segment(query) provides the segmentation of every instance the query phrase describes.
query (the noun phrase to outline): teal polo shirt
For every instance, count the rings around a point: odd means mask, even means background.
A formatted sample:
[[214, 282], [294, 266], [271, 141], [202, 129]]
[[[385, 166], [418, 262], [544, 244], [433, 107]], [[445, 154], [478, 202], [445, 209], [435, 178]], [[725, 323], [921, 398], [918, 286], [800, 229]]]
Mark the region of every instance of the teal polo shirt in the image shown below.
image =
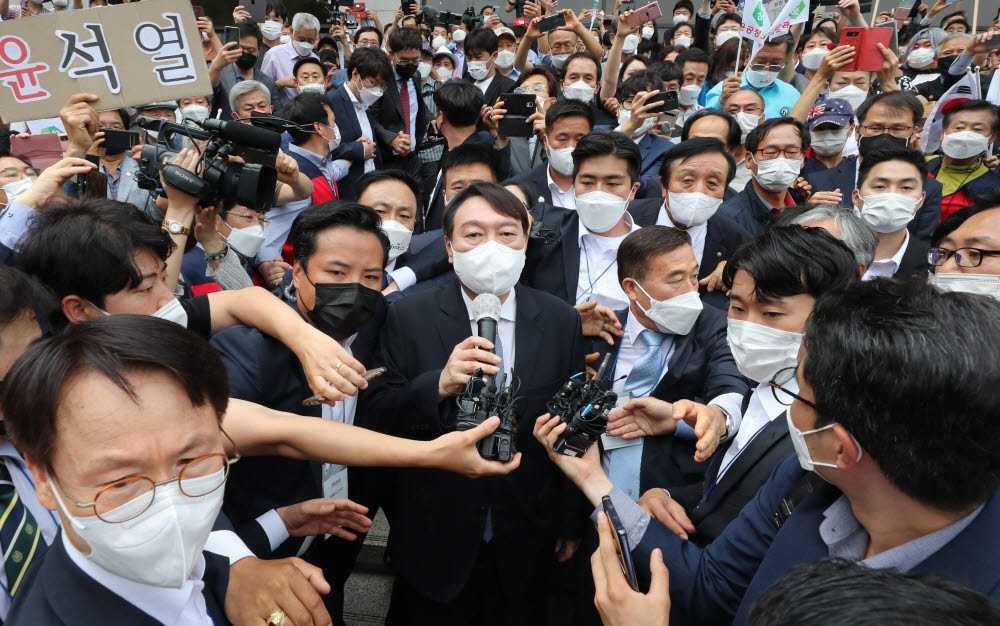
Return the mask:
[[[801, 94], [795, 87], [777, 78], [772, 85], [760, 90], [754, 89], [747, 81], [745, 73], [741, 81], [741, 88], [754, 90], [761, 95], [765, 104], [764, 114], [766, 119], [788, 116]], [[710, 108], [722, 109], [719, 102], [723, 84], [721, 81], [713, 87], [708, 93], [705, 106]]]

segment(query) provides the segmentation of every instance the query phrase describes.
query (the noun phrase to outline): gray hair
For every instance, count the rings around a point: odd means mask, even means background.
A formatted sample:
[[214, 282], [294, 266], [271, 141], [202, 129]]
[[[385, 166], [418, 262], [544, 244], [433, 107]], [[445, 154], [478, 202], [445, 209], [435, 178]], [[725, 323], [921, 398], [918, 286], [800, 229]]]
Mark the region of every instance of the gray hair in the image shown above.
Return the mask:
[[839, 239], [854, 253], [857, 263], [869, 268], [874, 260], [879, 240], [878, 235], [872, 226], [857, 214], [853, 209], [833, 204], [823, 204], [804, 212], [795, 218], [791, 223], [803, 226], [808, 226], [821, 221], [832, 220], [840, 231]]
[[941, 56], [942, 51], [947, 44], [951, 41], [959, 38], [968, 40], [971, 42], [973, 38], [972, 34], [964, 33], [953, 33], [942, 40], [938, 45], [936, 49], [936, 56]]
[[229, 103], [232, 111], [238, 113], [238, 102], [241, 97], [252, 92], [257, 91], [261, 91], [269, 102], [271, 98], [270, 90], [262, 83], [252, 80], [244, 80], [239, 82], [230, 90], [229, 97]]
[[319, 35], [320, 27], [320, 22], [314, 15], [304, 12], [299, 12], [293, 17], [292, 24], [292, 31], [294, 32], [301, 28], [307, 30], [315, 30]]

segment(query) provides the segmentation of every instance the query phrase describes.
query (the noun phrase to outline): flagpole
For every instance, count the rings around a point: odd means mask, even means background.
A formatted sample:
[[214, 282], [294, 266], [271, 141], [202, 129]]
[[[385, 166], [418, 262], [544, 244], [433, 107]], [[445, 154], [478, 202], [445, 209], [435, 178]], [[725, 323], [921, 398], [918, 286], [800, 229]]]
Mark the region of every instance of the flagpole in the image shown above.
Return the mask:
[[875, 0], [871, 14], [871, 20], [873, 27], [875, 24], [875, 20], [878, 15], [878, 9], [880, 0]]
[[973, 18], [972, 29], [972, 38], [977, 34], [977, 29], [979, 9], [979, 0], [974, 0]]
[[738, 47], [736, 63], [736, 72], [739, 73], [740, 69], [741, 58], [741, 53], [744, 39], [742, 31], [742, 26], [741, 24], [740, 40], [738, 44]]

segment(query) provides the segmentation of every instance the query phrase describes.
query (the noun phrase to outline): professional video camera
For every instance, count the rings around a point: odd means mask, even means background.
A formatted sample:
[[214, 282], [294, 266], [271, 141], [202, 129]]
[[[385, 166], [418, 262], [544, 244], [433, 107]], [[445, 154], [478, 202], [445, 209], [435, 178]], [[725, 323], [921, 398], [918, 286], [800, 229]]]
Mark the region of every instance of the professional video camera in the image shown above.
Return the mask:
[[[141, 115], [136, 122], [143, 129], [157, 132], [157, 143], [143, 146], [139, 162], [141, 174], [140, 187], [154, 191], [159, 185], [161, 170], [164, 183], [198, 199], [204, 205], [214, 205], [218, 199], [225, 198], [262, 212], [269, 210], [273, 205], [278, 173], [274, 166], [282, 139], [279, 133], [238, 122], [208, 119], [198, 123], [202, 129]], [[172, 163], [178, 152], [173, 137], [186, 137], [194, 141], [208, 141], [201, 151], [200, 176]], [[229, 156], [240, 156], [244, 163], [230, 161]]]
[[559, 415], [562, 421], [568, 424], [553, 446], [555, 451], [568, 456], [582, 457], [593, 443], [602, 435], [608, 425], [608, 416], [617, 403], [617, 394], [609, 390], [611, 382], [604, 377], [611, 357], [610, 353], [605, 356], [595, 377], [585, 381], [585, 373], [577, 374], [568, 381], [546, 405], [551, 415]]

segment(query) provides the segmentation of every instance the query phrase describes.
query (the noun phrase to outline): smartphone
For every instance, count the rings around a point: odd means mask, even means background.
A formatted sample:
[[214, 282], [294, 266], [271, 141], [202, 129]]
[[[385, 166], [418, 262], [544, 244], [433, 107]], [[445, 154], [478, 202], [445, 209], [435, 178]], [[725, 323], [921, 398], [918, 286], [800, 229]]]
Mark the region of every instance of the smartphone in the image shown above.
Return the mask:
[[352, 6], [351, 13], [358, 19], [363, 19], [366, 15], [366, 4], [362, 2], [355, 2]]
[[655, 1], [634, 11], [629, 17], [627, 21], [630, 27], [635, 28], [640, 26], [646, 22], [660, 18], [662, 15], [658, 2]]
[[240, 0], [240, 4], [251, 14], [251, 22], [258, 23], [262, 23], [266, 21], [267, 5], [267, 0]]
[[401, 8], [405, 16], [406, 15], [411, 15], [415, 13], [413, 3], [409, 0], [402, 0], [401, 4]]
[[1000, 34], [992, 38], [986, 42], [986, 50], [989, 51], [1000, 50]]
[[855, 57], [853, 61], [841, 69], [841, 71], [862, 71], [877, 72], [882, 69], [884, 59], [876, 44], [881, 44], [886, 47], [890, 47], [893, 31], [880, 27], [847, 27], [842, 30], [839, 46], [849, 45], [855, 48]]
[[649, 110], [652, 112], [657, 113], [665, 113], [669, 111], [679, 110], [679, 105], [678, 92], [673, 90], [663, 92], [649, 99], [647, 103], [659, 102], [662, 104]]
[[899, 4], [895, 9], [893, 15], [894, 18], [900, 20], [905, 20], [909, 18], [913, 10], [916, 6], [917, 0], [900, 0]]
[[104, 133], [104, 139], [102, 146], [107, 150], [113, 152], [118, 152], [121, 150], [129, 150], [135, 146], [140, 144], [140, 133], [135, 131], [129, 131], [107, 128], [99, 128], [98, 130]]
[[615, 532], [616, 544], [616, 550], [623, 573], [628, 581], [631, 588], [635, 591], [639, 591], [635, 572], [631, 557], [627, 533], [621, 521], [609, 496], [602, 497], [602, 504], [605, 514], [611, 523]]
[[196, 18], [200, 18], [205, 17], [205, 12], [203, 6], [194, 5], [192, 6]]
[[239, 28], [234, 26], [225, 26], [225, 44], [233, 43], [234, 42], [238, 44], [240, 37], [239, 32]]
[[533, 125], [527, 123], [527, 118], [536, 112], [536, 97], [533, 93], [529, 94], [505, 93], [500, 95], [499, 99], [504, 102], [504, 108], [507, 112], [500, 121], [498, 127], [499, 135], [505, 137], [531, 137], [533, 133]]
[[[306, 399], [302, 402], [302, 406], [316, 406], [324, 403], [326, 399], [322, 394], [316, 394]], [[370, 382], [383, 374], [388, 370], [384, 367], [380, 367], [367, 372], [365, 376], [363, 377], [365, 381]]]
[[544, 34], [553, 31], [558, 27], [566, 25], [566, 18], [564, 14], [559, 13], [545, 18], [539, 21], [538, 26], [539, 31]]
[[107, 198], [108, 189], [106, 175], [100, 171], [100, 156], [87, 154], [85, 158], [89, 162], [94, 164], [95, 168], [85, 174], [77, 176], [77, 180], [79, 185], [79, 193], [81, 198]]

